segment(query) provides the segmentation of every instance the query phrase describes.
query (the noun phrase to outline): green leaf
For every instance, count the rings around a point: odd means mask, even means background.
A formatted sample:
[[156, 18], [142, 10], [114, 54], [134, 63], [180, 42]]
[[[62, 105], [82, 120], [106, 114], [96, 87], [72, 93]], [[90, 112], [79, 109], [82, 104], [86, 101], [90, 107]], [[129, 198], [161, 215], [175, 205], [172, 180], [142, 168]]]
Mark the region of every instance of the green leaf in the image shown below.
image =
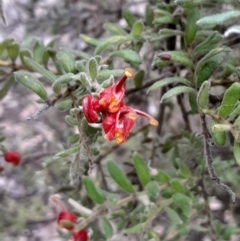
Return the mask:
[[202, 28], [213, 28], [217, 26], [218, 25], [226, 24], [228, 23], [236, 20], [239, 19], [240, 15], [240, 11], [230, 11], [222, 13], [221, 13], [204, 17], [200, 19], [197, 21], [197, 25]]
[[48, 50], [50, 48], [52, 49], [57, 41], [59, 40], [59, 36], [57, 36], [53, 38], [47, 45], [43, 54], [42, 63], [45, 65], [43, 66], [47, 66], [48, 61], [50, 56]]
[[98, 65], [96, 59], [93, 57], [89, 59], [87, 63], [87, 67], [88, 73], [92, 80], [95, 80], [98, 74]]
[[167, 206], [166, 211], [169, 217], [171, 222], [171, 226], [181, 225], [183, 222], [180, 218], [178, 214], [172, 209], [169, 207], [168, 208]]
[[240, 115], [240, 105], [238, 101], [237, 106], [231, 113], [228, 118], [228, 121], [231, 122], [238, 116]]
[[64, 100], [60, 102], [58, 102], [55, 104], [56, 108], [60, 111], [65, 111], [69, 109], [70, 109], [70, 108], [72, 104], [72, 100], [71, 99], [68, 99]]
[[59, 51], [56, 56], [57, 60], [57, 63], [61, 66], [65, 73], [75, 73], [75, 62], [73, 57], [69, 52], [65, 51]]
[[200, 88], [198, 93], [197, 100], [199, 107], [203, 109], [206, 108], [208, 108], [209, 97], [210, 87], [210, 82], [208, 81], [204, 81], [206, 82], [203, 82]]
[[73, 135], [69, 137], [67, 141], [67, 145], [69, 146], [73, 144], [74, 144], [79, 141], [80, 137], [79, 134], [73, 134]]
[[113, 229], [111, 223], [105, 218], [102, 219], [102, 220], [104, 232], [105, 232], [105, 235], [107, 239], [111, 239], [113, 235]]
[[[168, 66], [169, 63], [178, 63], [190, 68], [191, 70], [193, 67], [193, 63], [189, 58], [186, 52], [180, 51], [166, 51], [164, 52], [163, 52], [158, 55], [158, 59], [154, 61], [154, 65], [161, 66], [166, 62]], [[169, 60], [168, 58], [166, 61], [165, 56], [169, 56]]]
[[172, 15], [165, 15], [167, 16], [163, 16], [155, 18], [154, 17], [153, 24], [157, 24], [160, 25], [174, 23], [174, 19]]
[[59, 91], [59, 85], [66, 84], [70, 82], [72, 79], [73, 81], [74, 75], [75, 74], [70, 73], [66, 73], [68, 74], [65, 74], [61, 76], [54, 81], [52, 85], [52, 89], [53, 87], [54, 92], [58, 93]]
[[149, 198], [153, 198], [157, 196], [158, 195], [160, 190], [159, 189], [159, 185], [157, 181], [150, 181], [145, 187], [145, 189], [149, 197]]
[[200, 17], [200, 12], [198, 8], [196, 7], [191, 9], [190, 9], [187, 16], [186, 26], [185, 33], [185, 40], [188, 46], [189, 45], [190, 45], [194, 39], [198, 28], [196, 24], [196, 22]]
[[186, 8], [191, 8], [195, 6], [205, 2], [207, 0], [175, 0], [175, 2], [176, 4]]
[[103, 198], [97, 189], [95, 185], [92, 180], [88, 177], [84, 176], [86, 177], [83, 177], [83, 183], [86, 191], [88, 195], [92, 200], [98, 204], [103, 204], [104, 200]]
[[156, 82], [149, 88], [147, 92], [148, 92], [148, 93], [160, 88], [164, 86], [169, 84], [180, 83], [184, 84], [188, 86], [192, 85], [191, 84], [190, 81], [184, 78], [180, 77], [168, 77], [170, 78], [165, 78]]
[[221, 105], [218, 111], [218, 115], [223, 118], [225, 118], [230, 115], [234, 108], [240, 97], [240, 83], [233, 83], [225, 92]]
[[84, 60], [79, 60], [75, 62], [76, 70], [77, 68], [78, 72], [85, 72], [85, 68], [84, 63], [85, 65]]
[[214, 133], [212, 130], [212, 127], [216, 124], [218, 124], [218, 122], [214, 120], [212, 120], [210, 124], [210, 132], [213, 140], [216, 145], [220, 147], [224, 145], [226, 141], [226, 136], [225, 132], [218, 132]]
[[198, 104], [196, 98], [197, 100], [197, 96], [196, 93], [189, 93], [189, 105], [190, 103], [192, 113], [194, 114], [198, 113]]
[[105, 69], [98, 72], [97, 81], [98, 79], [99, 83], [101, 83], [105, 80], [110, 79], [108, 78], [112, 75], [115, 77], [119, 77], [123, 76], [124, 72], [124, 70], [120, 69], [115, 69], [111, 70], [107, 69]]
[[150, 5], [147, 5], [146, 9], [145, 10], [145, 16], [146, 22], [148, 26], [153, 27], [154, 14], [152, 9]]
[[130, 34], [135, 38], [137, 38], [141, 36], [143, 29], [143, 24], [141, 20], [139, 20], [134, 23]]
[[14, 61], [15, 63], [16, 58], [17, 59], [19, 52], [20, 47], [18, 43], [14, 42], [10, 44], [7, 46], [7, 48], [9, 57], [13, 63]]
[[200, 86], [201, 86], [202, 83], [210, 78], [210, 77], [218, 67], [220, 67], [223, 62], [224, 62], [225, 58], [224, 54], [219, 54], [216, 56], [214, 56], [209, 59], [208, 60], [201, 63], [201, 67], [199, 64], [197, 67], [196, 73], [197, 77], [197, 85]]
[[125, 191], [130, 193], [134, 193], [135, 192], [133, 187], [132, 185], [124, 173], [114, 162], [110, 161], [108, 161], [107, 164], [107, 168], [109, 173], [114, 181]]
[[32, 56], [32, 54], [30, 50], [24, 49], [26, 50], [21, 50], [20, 53], [20, 58], [22, 63], [25, 68], [30, 69], [31, 69], [31, 66], [29, 66], [25, 59], [27, 57], [31, 58]]
[[86, 60], [90, 59], [91, 55], [85, 52], [77, 50], [75, 50], [68, 48], [61, 48], [61, 49], [74, 55], [75, 56], [79, 57], [84, 60]]
[[164, 183], [168, 183], [170, 181], [170, 177], [167, 173], [163, 171], [159, 171], [158, 173], [154, 178], [159, 182]]
[[123, 8], [122, 15], [123, 17], [126, 21], [129, 27], [132, 28], [135, 22], [136, 22], [136, 18], [135, 17], [129, 10], [125, 8], [124, 10]]
[[51, 83], [53, 83], [57, 78], [53, 73], [48, 70], [32, 59], [28, 57], [24, 57], [25, 62], [33, 69], [40, 73], [44, 77]]
[[14, 39], [8, 39], [4, 40], [4, 41], [0, 43], [0, 57], [2, 55], [5, 50], [6, 50], [7, 46], [11, 45], [14, 41]]
[[15, 79], [25, 86], [26, 87], [30, 89], [34, 92], [40, 97], [44, 100], [47, 100], [47, 93], [40, 81], [29, 73], [29, 72], [21, 70], [23, 71], [14, 72]]
[[160, 102], [163, 102], [169, 99], [170, 98], [180, 94], [189, 93], [195, 93], [195, 90], [193, 88], [185, 86], [179, 86], [175, 87], [166, 92], [162, 97]]
[[133, 155], [133, 160], [134, 164], [138, 177], [141, 182], [143, 186], [145, 186], [151, 181], [151, 177], [146, 164], [141, 156], [136, 152], [134, 152]]
[[110, 47], [109, 46], [109, 45], [119, 43], [123, 43], [121, 42], [125, 41], [126, 37], [121, 35], [114, 35], [116, 36], [112, 36], [108, 38], [104, 41], [103, 41], [99, 44], [95, 50], [95, 55], [99, 55], [102, 51]]
[[66, 115], [65, 118], [65, 120], [69, 125], [74, 126], [78, 125], [78, 123], [76, 119], [75, 119], [70, 115]]
[[185, 178], [187, 178], [191, 177], [191, 173], [188, 167], [181, 162], [181, 160], [179, 160], [178, 165], [179, 163], [179, 168], [181, 176]]
[[240, 143], [239, 143], [235, 141], [234, 140], [234, 145], [233, 150], [234, 156], [238, 164], [240, 165]]
[[0, 100], [4, 98], [7, 94], [9, 90], [14, 82], [14, 76], [11, 74], [5, 81], [4, 85], [0, 91]]
[[120, 221], [117, 226], [117, 230], [119, 231], [123, 229], [127, 226], [128, 222], [128, 218], [127, 220], [123, 215], [120, 220]]
[[113, 53], [109, 56], [112, 57], [118, 57], [122, 58], [127, 62], [132, 64], [135, 65], [133, 66], [138, 65], [142, 63], [142, 60], [137, 52], [134, 51], [129, 49], [124, 49], [126, 50], [120, 50], [112, 52]]
[[182, 210], [184, 215], [188, 217], [190, 216], [191, 206], [191, 202], [192, 202], [190, 198], [187, 196], [181, 193], [175, 193], [172, 197], [173, 201], [180, 206]]
[[136, 88], [141, 88], [142, 86], [143, 81], [145, 73], [144, 70], [141, 70], [136, 73], [138, 74], [135, 74], [134, 79], [134, 83]]
[[116, 24], [108, 23], [104, 23], [103, 26], [103, 28], [107, 30], [113, 34], [114, 35], [127, 35], [127, 32], [123, 29], [117, 25]]
[[229, 124], [216, 124], [212, 126], [212, 132], [215, 133], [219, 132], [230, 131], [231, 129], [231, 125]]
[[184, 187], [181, 182], [177, 179], [172, 179], [171, 181], [171, 185], [173, 189], [177, 192], [183, 193], [184, 191]]
[[95, 47], [96, 47], [101, 44], [101, 41], [97, 39], [93, 38], [83, 34], [80, 34], [81, 39], [89, 45]]
[[143, 223], [140, 223], [132, 227], [125, 230], [124, 233], [129, 234], [139, 233], [142, 229], [143, 227]]
[[198, 58], [201, 55], [209, 53], [212, 49], [215, 49], [222, 39], [222, 35], [219, 32], [215, 31], [210, 31], [212, 32], [207, 35], [208, 36], [204, 36], [204, 40], [199, 44], [196, 46], [193, 52], [193, 54], [194, 58]]
[[60, 158], [64, 158], [70, 155], [72, 155], [78, 153], [80, 151], [80, 147], [78, 144], [77, 146], [73, 146], [72, 148], [59, 152], [52, 158], [55, 159], [55, 160]]
[[33, 51], [33, 57], [36, 62], [41, 64], [43, 61], [43, 57], [45, 49], [44, 45], [43, 40], [37, 40], [34, 46]]

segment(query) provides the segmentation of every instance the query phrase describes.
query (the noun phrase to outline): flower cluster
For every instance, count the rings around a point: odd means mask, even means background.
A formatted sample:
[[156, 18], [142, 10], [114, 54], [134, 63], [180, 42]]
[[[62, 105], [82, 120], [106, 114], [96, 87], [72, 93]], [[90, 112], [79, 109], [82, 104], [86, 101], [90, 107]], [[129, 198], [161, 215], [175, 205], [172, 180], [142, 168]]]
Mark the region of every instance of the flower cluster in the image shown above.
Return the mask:
[[57, 195], [53, 195], [50, 199], [52, 202], [53, 203], [58, 206], [61, 210], [58, 215], [57, 220], [58, 228], [61, 230], [66, 230], [70, 232], [71, 236], [72, 239], [68, 241], [88, 241], [88, 234], [86, 230], [84, 229], [77, 231], [74, 230], [77, 223], [77, 216], [73, 213], [69, 211], [61, 201]]
[[70, 241], [88, 241], [88, 234], [86, 230], [84, 229], [81, 230], [76, 232], [75, 230], [74, 232], [74, 228], [77, 221], [77, 217], [71, 212], [65, 209], [61, 211], [58, 216], [57, 221], [59, 229], [65, 229], [71, 232], [72, 240]]
[[90, 95], [86, 96], [83, 100], [82, 104], [83, 110], [84, 115], [88, 123], [97, 123], [102, 122], [102, 127], [105, 134], [104, 138], [110, 141], [115, 140], [119, 145], [125, 142], [129, 134], [135, 123], [138, 116], [142, 116], [148, 118], [150, 125], [157, 126], [159, 122], [149, 115], [139, 110], [133, 109], [132, 107], [125, 105], [124, 99], [125, 93], [125, 89], [124, 85], [127, 79], [133, 77], [134, 73], [132, 69], [126, 67], [123, 77], [118, 81], [110, 87], [106, 88], [99, 93], [98, 97]]
[[[19, 152], [15, 151], [8, 151], [5, 147], [1, 145], [0, 151], [4, 152], [3, 153], [3, 156], [5, 161], [12, 164], [14, 166], [18, 166], [20, 164], [21, 158], [21, 154]], [[3, 170], [4, 172], [4, 165], [0, 165], [0, 174]]]

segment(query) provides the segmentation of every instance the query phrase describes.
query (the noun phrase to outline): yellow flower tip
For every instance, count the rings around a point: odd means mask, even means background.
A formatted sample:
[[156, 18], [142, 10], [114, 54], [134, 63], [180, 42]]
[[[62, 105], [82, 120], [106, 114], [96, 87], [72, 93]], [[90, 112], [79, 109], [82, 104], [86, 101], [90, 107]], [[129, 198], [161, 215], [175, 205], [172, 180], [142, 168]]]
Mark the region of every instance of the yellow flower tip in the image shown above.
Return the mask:
[[103, 98], [99, 100], [99, 104], [103, 106], [106, 104], [106, 100]]
[[129, 113], [127, 116], [128, 118], [132, 120], [136, 120], [138, 116], [137, 114], [133, 113]]
[[156, 119], [150, 119], [149, 124], [150, 122], [150, 125], [154, 126], [158, 126], [159, 123], [158, 122]]
[[122, 144], [124, 142], [124, 138], [123, 133], [122, 133], [118, 131], [116, 131], [115, 134], [116, 141], [118, 145]]
[[129, 78], [133, 77], [135, 73], [134, 74], [134, 70], [130, 68], [126, 68], [124, 71], [124, 74]]

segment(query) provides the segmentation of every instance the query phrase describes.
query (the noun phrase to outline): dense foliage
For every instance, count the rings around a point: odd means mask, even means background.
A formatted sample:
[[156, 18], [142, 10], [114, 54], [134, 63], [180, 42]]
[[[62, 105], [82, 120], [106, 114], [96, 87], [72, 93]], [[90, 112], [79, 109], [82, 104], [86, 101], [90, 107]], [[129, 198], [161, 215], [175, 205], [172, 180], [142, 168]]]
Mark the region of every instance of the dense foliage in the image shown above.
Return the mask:
[[[47, 146], [47, 154], [40, 154], [38, 166], [31, 166], [36, 150], [28, 150], [20, 156], [21, 140], [17, 150], [12, 150], [11, 141], [2, 128], [0, 137], [2, 156], [1, 172], [4, 182], [22, 182], [33, 195], [24, 194], [19, 202], [8, 194], [7, 188], [0, 192], [2, 218], [0, 225], [0, 238], [25, 236], [33, 240], [31, 235], [24, 234], [23, 230], [34, 230], [30, 224], [43, 222], [47, 215], [47, 203], [54, 205], [58, 210], [49, 222], [53, 222], [62, 240], [120, 240], [123, 235], [128, 240], [134, 237], [138, 240], [203, 240], [206, 236], [211, 240], [234, 240], [240, 233], [238, 216], [240, 147], [240, 110], [239, 25], [240, 11], [236, 10], [240, 5], [237, 1], [177, 0], [145, 2], [143, 15], [127, 5], [113, 11], [115, 18], [107, 10], [107, 2], [99, 6], [107, 20], [95, 36], [89, 31], [80, 32], [80, 40], [86, 50], [61, 45], [57, 37], [46, 44], [42, 38], [28, 37], [20, 43], [13, 39], [5, 39], [0, 45], [1, 88], [0, 99], [4, 100], [13, 90], [21, 90], [24, 85], [29, 91], [24, 94], [29, 97], [30, 104], [37, 100], [38, 106], [27, 120], [37, 126], [43, 116], [50, 116], [50, 131], [54, 136]], [[96, 6], [77, 1], [61, 6], [60, 16], [71, 4], [75, 8], [97, 11]], [[67, 26], [74, 23], [70, 14], [63, 25], [60, 19], [55, 29], [61, 28], [67, 32]], [[14, 164], [13, 169], [7, 169], [10, 164]], [[220, 202], [220, 209], [213, 209]], [[33, 24], [28, 31], [34, 31]]]

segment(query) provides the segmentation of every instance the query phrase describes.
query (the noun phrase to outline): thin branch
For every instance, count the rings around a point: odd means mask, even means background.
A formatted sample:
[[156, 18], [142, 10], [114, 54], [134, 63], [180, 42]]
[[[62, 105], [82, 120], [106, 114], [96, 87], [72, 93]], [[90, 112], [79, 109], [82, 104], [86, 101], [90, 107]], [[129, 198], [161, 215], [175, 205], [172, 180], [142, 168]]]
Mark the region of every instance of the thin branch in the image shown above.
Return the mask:
[[191, 132], [191, 128], [189, 118], [188, 113], [185, 108], [182, 97], [179, 94], [177, 97], [177, 101], [180, 107], [182, 114], [183, 119], [185, 123], [185, 129], [190, 132]]
[[204, 199], [205, 209], [207, 216], [207, 226], [208, 224], [210, 234], [209, 234], [212, 241], [215, 241], [215, 231], [213, 225], [211, 214], [211, 212], [208, 199], [208, 194], [206, 190], [206, 188], [204, 182], [204, 171], [199, 181], [199, 184], [201, 188], [203, 199]]
[[207, 127], [205, 114], [201, 113], [200, 115], [202, 127], [203, 140], [204, 144], [204, 148], [206, 164], [210, 177], [213, 180], [223, 189], [228, 192], [231, 197], [233, 202], [235, 202], [236, 195], [235, 194], [231, 189], [230, 187], [225, 184], [221, 182], [215, 171], [213, 167], [213, 160], [211, 154], [210, 146], [209, 133]]

